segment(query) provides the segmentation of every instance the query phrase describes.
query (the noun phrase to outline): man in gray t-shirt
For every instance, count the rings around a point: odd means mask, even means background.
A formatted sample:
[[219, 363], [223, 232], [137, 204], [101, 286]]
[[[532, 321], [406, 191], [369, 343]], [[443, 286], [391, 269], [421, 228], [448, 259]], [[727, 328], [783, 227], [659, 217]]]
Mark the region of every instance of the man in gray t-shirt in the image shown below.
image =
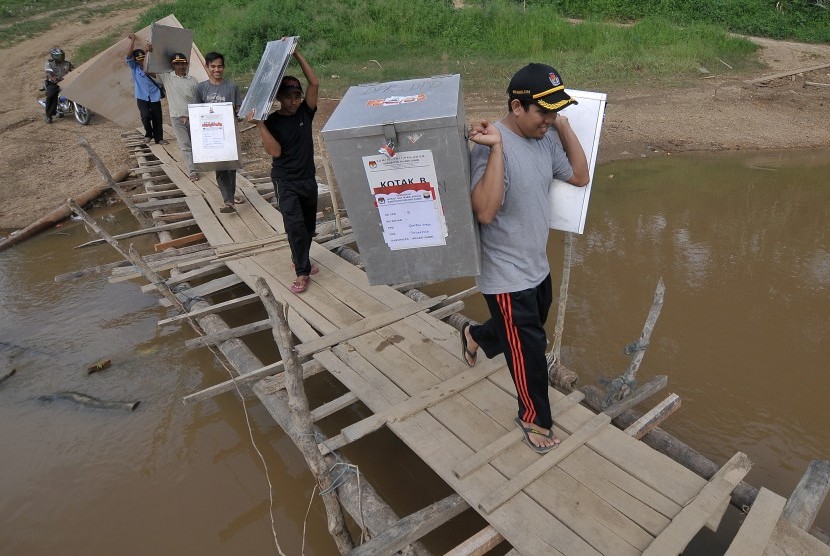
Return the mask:
[[[238, 112], [242, 101], [240, 93], [236, 84], [223, 78], [225, 67], [223, 54], [215, 52], [210, 52], [205, 55], [206, 67], [209, 79], [197, 85], [195, 103], [209, 103], [232, 102], [234, 107], [234, 113]], [[241, 199], [235, 199], [236, 179], [236, 170], [219, 170], [215, 172], [217, 183], [223, 196], [224, 205], [219, 211], [223, 213], [235, 213], [234, 204], [245, 202]]]
[[509, 112], [500, 122], [483, 121], [471, 127], [470, 138], [475, 144], [471, 152], [471, 197], [473, 210], [480, 225], [482, 266], [477, 284], [489, 306], [491, 318], [480, 326], [465, 324], [462, 330], [462, 353], [469, 366], [475, 365], [478, 347], [490, 358], [504, 354], [517, 390], [519, 411], [516, 421], [523, 432], [525, 441], [536, 452], [545, 453], [558, 445], [559, 441], [553, 434], [548, 389], [545, 322], [552, 302], [552, 286], [546, 250], [549, 227], [549, 188], [554, 178], [582, 187], [589, 182], [589, 170], [584, 152], [566, 117], [558, 114], [559, 110], [577, 102], [565, 92], [561, 77], [554, 68], [542, 64], [529, 64], [514, 75], [508, 88]]

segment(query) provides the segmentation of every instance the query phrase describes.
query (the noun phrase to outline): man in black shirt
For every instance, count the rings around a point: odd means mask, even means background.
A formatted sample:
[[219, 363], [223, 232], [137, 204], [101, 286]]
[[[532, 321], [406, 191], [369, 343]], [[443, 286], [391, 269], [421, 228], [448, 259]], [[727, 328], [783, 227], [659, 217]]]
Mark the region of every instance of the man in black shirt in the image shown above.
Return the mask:
[[287, 235], [296, 274], [296, 278], [290, 286], [291, 292], [302, 293], [308, 288], [311, 274], [317, 274], [318, 268], [312, 264], [309, 255], [312, 239], [315, 232], [318, 194], [313, 155], [312, 121], [317, 109], [319, 81], [310, 66], [296, 48], [293, 55], [299, 64], [308, 83], [304, 99], [301, 82], [294, 76], [285, 76], [282, 80], [276, 96], [281, 106], [264, 121], [253, 120], [253, 110], [247, 116], [248, 120], [256, 124], [260, 132], [266, 152], [273, 157], [271, 175]]

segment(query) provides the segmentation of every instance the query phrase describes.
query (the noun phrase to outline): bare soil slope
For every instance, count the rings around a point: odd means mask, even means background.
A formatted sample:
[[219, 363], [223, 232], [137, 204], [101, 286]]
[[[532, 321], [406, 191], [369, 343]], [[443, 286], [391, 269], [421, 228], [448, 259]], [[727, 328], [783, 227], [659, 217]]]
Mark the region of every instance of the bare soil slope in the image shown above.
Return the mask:
[[[830, 67], [775, 80], [764, 86], [749, 85], [745, 80], [795, 69], [830, 64], [830, 45], [810, 45], [753, 38], [762, 45], [761, 57], [769, 69], [756, 75], [705, 76], [681, 88], [623, 87], [607, 91], [609, 100], [600, 148], [600, 162], [692, 150], [789, 148], [830, 146], [830, 87], [809, 86], [806, 82], [830, 83]], [[100, 182], [98, 173], [76, 141], [80, 133], [102, 157], [112, 173], [132, 165], [119, 141], [122, 129], [98, 116], [84, 128], [71, 119], [58, 120], [49, 127], [43, 122], [43, 111], [37, 103], [39, 85], [43, 74], [43, 64], [52, 45], [61, 45], [70, 55], [78, 45], [113, 29], [129, 30], [141, 8], [116, 12], [87, 24], [66, 23], [43, 35], [3, 50], [0, 71], [0, 96], [3, 100], [0, 121], [0, 228], [22, 227], [59, 205], [64, 200]], [[496, 90], [467, 92], [464, 105], [469, 120], [500, 118], [504, 112], [504, 93], [501, 87]], [[315, 125], [321, 128], [338, 102], [322, 101]], [[261, 153], [255, 131], [244, 134], [243, 147], [253, 155]]]

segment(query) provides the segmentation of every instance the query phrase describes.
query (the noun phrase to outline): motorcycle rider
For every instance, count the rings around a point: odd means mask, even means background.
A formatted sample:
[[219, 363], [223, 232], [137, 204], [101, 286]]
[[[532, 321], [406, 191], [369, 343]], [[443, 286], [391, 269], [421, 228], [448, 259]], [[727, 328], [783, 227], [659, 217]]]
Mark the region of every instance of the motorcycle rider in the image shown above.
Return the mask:
[[58, 84], [73, 68], [72, 63], [66, 60], [64, 51], [58, 47], [53, 47], [50, 52], [50, 58], [46, 61], [45, 68], [45, 72], [46, 78], [44, 83], [44, 87], [46, 92], [45, 121], [48, 125], [52, 123], [52, 117], [56, 114], [60, 88]]

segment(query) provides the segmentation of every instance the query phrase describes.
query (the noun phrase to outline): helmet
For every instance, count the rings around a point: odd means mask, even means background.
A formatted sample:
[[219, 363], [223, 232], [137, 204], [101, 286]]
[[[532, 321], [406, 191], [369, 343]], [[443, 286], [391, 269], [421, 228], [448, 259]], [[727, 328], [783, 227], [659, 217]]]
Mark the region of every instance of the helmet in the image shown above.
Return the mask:
[[60, 63], [64, 62], [65, 58], [65, 54], [63, 50], [55, 46], [50, 52], [50, 56], [53, 61]]

